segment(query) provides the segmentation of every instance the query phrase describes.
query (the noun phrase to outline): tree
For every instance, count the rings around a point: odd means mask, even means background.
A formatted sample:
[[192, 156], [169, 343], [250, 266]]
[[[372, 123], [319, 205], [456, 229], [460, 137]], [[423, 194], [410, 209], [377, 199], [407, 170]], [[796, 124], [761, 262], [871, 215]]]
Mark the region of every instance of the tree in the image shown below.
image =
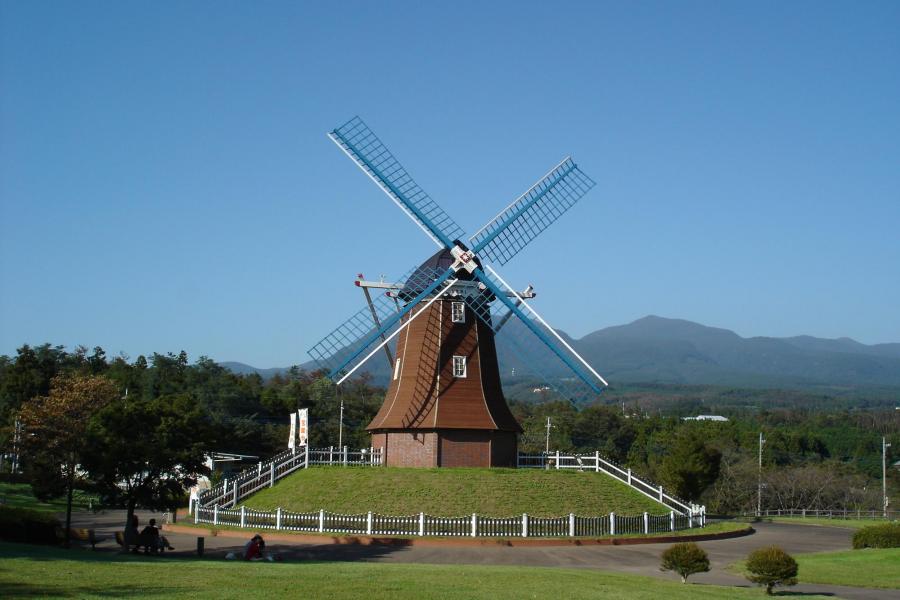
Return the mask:
[[123, 501], [127, 510], [126, 524], [130, 521], [138, 505], [154, 509], [171, 509], [177, 507], [184, 497], [187, 488], [196, 483], [198, 475], [206, 473], [205, 454], [215, 441], [215, 431], [206, 418], [201, 406], [187, 394], [176, 394], [153, 398], [133, 397], [121, 398], [105, 407], [94, 419], [89, 429], [84, 464], [100, 489], [113, 501]]
[[663, 552], [661, 559], [661, 570], [666, 571], [673, 571], [679, 574], [682, 579], [682, 583], [686, 583], [688, 576], [696, 573], [707, 572], [711, 569], [707, 553], [695, 543], [690, 542], [688, 543], [678, 543], [673, 545]]
[[22, 405], [19, 416], [24, 427], [23, 452], [29, 465], [28, 471], [36, 492], [43, 497], [55, 495], [64, 490], [67, 496], [65, 543], [68, 547], [71, 522], [72, 497], [78, 468], [87, 447], [85, 438], [92, 418], [105, 407], [115, 401], [119, 394], [114, 383], [102, 376], [84, 375], [63, 375], [53, 378], [48, 396], [38, 396]]
[[660, 478], [667, 487], [673, 488], [677, 495], [692, 501], [698, 500], [703, 491], [717, 480], [719, 474], [722, 455], [717, 449], [707, 446], [699, 435], [692, 433], [687, 433], [679, 436], [662, 461], [660, 467]]
[[748, 572], [747, 579], [759, 585], [765, 585], [767, 594], [771, 596], [773, 587], [777, 585], [791, 586], [797, 583], [798, 566], [795, 560], [783, 550], [776, 546], [770, 546], [753, 551], [748, 557], [746, 565]]

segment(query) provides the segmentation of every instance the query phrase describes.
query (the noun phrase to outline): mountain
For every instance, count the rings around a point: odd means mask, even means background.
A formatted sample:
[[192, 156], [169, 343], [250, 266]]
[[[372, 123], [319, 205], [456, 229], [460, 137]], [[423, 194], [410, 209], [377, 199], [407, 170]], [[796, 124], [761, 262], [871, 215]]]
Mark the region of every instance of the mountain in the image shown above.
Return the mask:
[[[610, 382], [635, 383], [707, 384], [746, 387], [774, 387], [813, 388], [820, 386], [866, 387], [871, 386], [900, 386], [900, 343], [865, 345], [849, 338], [827, 339], [805, 336], [781, 338], [765, 337], [744, 338], [730, 330], [706, 326], [694, 322], [651, 315], [627, 324], [599, 329], [577, 340], [559, 331], [570, 344]], [[503, 372], [508, 373], [518, 364], [505, 342], [506, 337], [518, 338], [525, 328], [514, 319], [498, 337], [498, 348]], [[376, 383], [386, 383], [389, 371], [385, 359], [376, 355], [369, 366]], [[241, 363], [221, 363], [236, 372], [258, 372], [265, 378], [285, 369], [255, 369]], [[556, 376], [562, 373], [545, 368], [547, 375]], [[308, 363], [302, 367], [310, 369], [315, 365]]]
[[273, 376], [287, 372], [289, 368], [268, 368], [262, 369], [251, 366], [244, 363], [231, 361], [217, 363], [221, 366], [228, 369], [234, 373], [243, 375], [255, 373], [266, 379], [273, 377]]

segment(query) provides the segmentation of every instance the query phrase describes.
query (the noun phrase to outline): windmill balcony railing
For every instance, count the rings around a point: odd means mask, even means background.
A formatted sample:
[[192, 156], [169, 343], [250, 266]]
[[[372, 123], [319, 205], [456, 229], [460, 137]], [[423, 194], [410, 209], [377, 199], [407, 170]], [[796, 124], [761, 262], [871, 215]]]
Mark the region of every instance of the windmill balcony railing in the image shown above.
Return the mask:
[[519, 454], [517, 464], [519, 468], [561, 469], [602, 472], [615, 478], [648, 497], [682, 514], [696, 514], [702, 507], [685, 501], [666, 492], [662, 486], [636, 476], [631, 469], [624, 468], [609, 460], [602, 457], [598, 451], [591, 454], [566, 454], [559, 451], [536, 454]]
[[384, 535], [410, 537], [562, 538], [573, 537], [601, 537], [664, 534], [705, 525], [705, 513], [681, 515], [672, 510], [667, 514], [616, 515], [581, 516], [573, 514], [557, 517], [534, 517], [527, 514], [500, 518], [483, 516], [475, 514], [455, 517], [432, 516], [421, 512], [414, 515], [398, 516], [384, 515], [373, 512], [354, 514], [342, 514], [321, 510], [317, 512], [291, 512], [279, 508], [273, 511], [259, 511], [242, 506], [238, 508], [228, 508], [217, 506], [199, 506], [194, 513], [194, 524], [206, 524], [214, 527], [225, 526], [253, 529], [266, 529], [315, 533], [359, 535]]

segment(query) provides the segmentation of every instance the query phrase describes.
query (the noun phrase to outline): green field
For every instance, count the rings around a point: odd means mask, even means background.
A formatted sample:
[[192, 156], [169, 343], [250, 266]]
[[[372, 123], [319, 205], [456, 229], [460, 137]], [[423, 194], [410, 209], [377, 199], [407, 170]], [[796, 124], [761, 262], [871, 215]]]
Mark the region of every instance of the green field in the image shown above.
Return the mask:
[[[55, 514], [66, 512], [66, 501], [65, 497], [51, 500], [47, 502], [41, 502], [33, 496], [30, 484], [10, 483], [0, 483], [0, 505], [21, 508], [25, 508], [37, 511]], [[73, 497], [73, 510], [87, 509], [91, 500], [97, 502], [95, 498], [79, 490], [75, 490]]]
[[900, 548], [869, 549], [807, 554], [794, 556], [799, 565], [800, 582], [866, 587], [900, 589]]
[[832, 527], [854, 529], [887, 522], [883, 520], [863, 519], [832, 519], [817, 517], [809, 517], [805, 518], [799, 517], [764, 517], [762, 520], [782, 523], [786, 523]]
[[396, 516], [424, 513], [436, 516], [457, 516], [475, 513], [486, 516], [505, 517], [526, 513], [540, 517], [562, 516], [571, 512], [583, 516], [603, 515], [612, 511], [624, 515], [637, 515], [646, 511], [652, 514], [666, 514], [670, 510], [608, 476], [591, 472], [521, 469], [483, 469], [471, 468], [437, 469], [384, 468], [372, 469], [331, 467], [319, 467], [302, 470], [248, 498], [245, 503], [248, 508], [273, 511], [277, 507], [296, 512], [308, 512], [322, 509], [345, 514], [357, 514], [369, 511]]
[[[900, 589], [900, 547], [890, 549], [871, 549], [803, 554], [793, 555], [798, 564], [798, 583], [811, 583], [874, 588]], [[741, 576], [746, 572], [745, 563], [742, 561], [731, 565], [726, 569]]]
[[251, 563], [216, 560], [153, 558], [78, 550], [67, 551], [51, 548], [0, 543], [0, 590], [4, 598], [49, 597], [105, 598], [114, 597], [220, 598], [281, 597], [314, 598], [322, 600], [341, 599], [396, 600], [405, 598], [447, 600], [479, 598], [518, 600], [526, 598], [607, 599], [651, 600], [664, 597], [668, 600], [761, 598], [759, 589], [701, 585], [683, 585], [679, 582], [583, 569], [381, 564], [368, 562], [296, 563]]

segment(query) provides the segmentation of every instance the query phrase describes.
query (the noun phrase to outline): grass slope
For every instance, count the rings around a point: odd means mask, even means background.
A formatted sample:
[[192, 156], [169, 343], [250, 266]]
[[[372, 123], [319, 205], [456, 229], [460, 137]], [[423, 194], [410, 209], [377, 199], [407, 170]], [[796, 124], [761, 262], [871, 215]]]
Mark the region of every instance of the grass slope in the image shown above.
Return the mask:
[[653, 600], [663, 597], [669, 600], [761, 598], [759, 590], [707, 585], [689, 585], [646, 577], [581, 569], [391, 564], [359, 562], [313, 563], [251, 563], [214, 560], [153, 558], [76, 550], [69, 551], [33, 546], [0, 543], [0, 589], [4, 598], [47, 597], [109, 598], [114, 597], [216, 598], [279, 597], [314, 598], [321, 600], [357, 599], [378, 600], [428, 599], [445, 600], [488, 598], [495, 600], [519, 600], [524, 598], [609, 599]]
[[669, 513], [668, 509], [608, 476], [591, 472], [582, 472], [528, 469], [487, 469], [469, 468], [439, 469], [318, 467], [303, 470], [248, 498], [245, 503], [249, 508], [271, 510], [278, 507], [295, 512], [307, 512], [322, 509], [345, 514], [359, 514], [370, 510], [382, 514], [400, 516], [421, 513], [437, 516], [457, 516], [475, 513], [487, 516], [505, 517], [527, 513], [533, 516], [562, 516], [571, 512], [584, 516], [607, 514], [612, 511], [625, 515], [637, 515], [645, 511], [655, 514]]
[[[62, 497], [45, 502], [40, 501], [33, 495], [30, 484], [16, 483], [0, 483], [0, 505], [28, 509], [51, 514], [66, 513], [66, 498]], [[73, 495], [73, 510], [82, 510], [87, 509], [91, 500], [97, 507], [97, 498], [76, 489]]]

